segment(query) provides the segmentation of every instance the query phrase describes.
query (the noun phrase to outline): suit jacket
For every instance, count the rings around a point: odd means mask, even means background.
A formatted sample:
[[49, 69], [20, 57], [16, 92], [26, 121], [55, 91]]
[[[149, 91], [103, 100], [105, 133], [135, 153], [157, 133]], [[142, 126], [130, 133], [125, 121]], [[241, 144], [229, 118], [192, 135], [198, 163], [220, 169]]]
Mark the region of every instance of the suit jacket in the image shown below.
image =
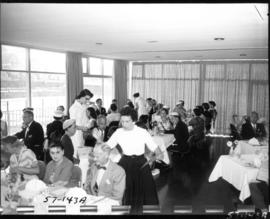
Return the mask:
[[126, 175], [124, 169], [117, 164], [113, 162], [110, 160], [107, 168], [105, 171], [98, 188], [98, 192], [97, 194], [94, 190], [94, 186], [96, 182], [97, 176], [97, 172], [98, 170], [94, 162], [88, 170], [85, 185], [85, 189], [88, 194], [99, 196], [103, 196], [116, 200], [121, 204], [125, 189], [126, 183]]
[[255, 138], [262, 137], [266, 137], [266, 133], [264, 125], [259, 123], [256, 123], [256, 130], [254, 130], [250, 122], [247, 121], [246, 123], [242, 125], [241, 135], [244, 140], [253, 138], [254, 136]]
[[42, 126], [38, 122], [34, 121], [33, 121], [29, 127], [29, 129], [26, 136], [25, 137], [26, 128], [25, 128], [20, 132], [16, 133], [15, 135], [18, 139], [22, 139], [24, 140], [24, 144], [36, 154], [38, 160], [43, 160], [43, 150], [44, 134]]
[[170, 131], [165, 131], [165, 133], [173, 133], [176, 140], [175, 139], [175, 143], [180, 147], [183, 148], [187, 146], [187, 141], [189, 137], [189, 134], [187, 126], [184, 122], [180, 120], [177, 124], [174, 130]]

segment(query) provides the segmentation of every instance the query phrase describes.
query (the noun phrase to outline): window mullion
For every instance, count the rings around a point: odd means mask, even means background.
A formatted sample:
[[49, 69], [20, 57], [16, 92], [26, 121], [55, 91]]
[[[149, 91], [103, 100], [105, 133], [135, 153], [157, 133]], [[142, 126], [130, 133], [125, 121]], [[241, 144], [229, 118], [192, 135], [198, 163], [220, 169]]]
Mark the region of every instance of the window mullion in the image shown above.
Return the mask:
[[27, 52], [28, 68], [28, 93], [27, 91], [28, 95], [28, 105], [31, 106], [32, 106], [31, 91], [31, 65], [30, 54], [30, 50], [28, 47]]

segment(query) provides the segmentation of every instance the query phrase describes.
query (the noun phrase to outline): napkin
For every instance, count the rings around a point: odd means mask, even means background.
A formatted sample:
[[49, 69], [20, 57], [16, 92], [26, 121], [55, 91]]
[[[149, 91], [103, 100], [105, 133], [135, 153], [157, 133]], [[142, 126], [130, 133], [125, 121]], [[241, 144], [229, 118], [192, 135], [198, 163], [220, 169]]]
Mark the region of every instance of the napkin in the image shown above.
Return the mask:
[[249, 144], [254, 145], [260, 145], [259, 141], [255, 138], [254, 137], [252, 138], [248, 141]]

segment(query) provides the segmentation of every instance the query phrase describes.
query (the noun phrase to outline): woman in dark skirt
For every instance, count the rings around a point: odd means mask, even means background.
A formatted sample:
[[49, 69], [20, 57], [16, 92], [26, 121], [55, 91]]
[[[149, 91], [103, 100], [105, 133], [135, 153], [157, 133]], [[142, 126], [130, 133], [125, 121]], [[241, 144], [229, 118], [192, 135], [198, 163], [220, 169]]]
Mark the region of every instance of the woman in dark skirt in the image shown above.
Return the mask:
[[162, 159], [163, 155], [158, 147], [154, 142], [150, 134], [146, 130], [139, 127], [135, 125], [137, 118], [137, 112], [133, 109], [129, 107], [125, 107], [120, 111], [121, 116], [121, 120], [122, 128], [118, 128], [113, 134], [107, 143], [112, 149], [118, 144], [122, 147], [123, 155], [118, 164], [124, 168], [126, 173], [126, 187], [123, 199], [123, 205], [131, 205], [131, 213], [136, 214], [141, 213], [143, 205], [158, 205], [159, 203], [157, 194], [156, 187], [149, 165], [144, 165], [147, 161], [144, 156], [145, 148], [145, 144], [152, 152], [156, 152], [157, 156], [157, 159]]

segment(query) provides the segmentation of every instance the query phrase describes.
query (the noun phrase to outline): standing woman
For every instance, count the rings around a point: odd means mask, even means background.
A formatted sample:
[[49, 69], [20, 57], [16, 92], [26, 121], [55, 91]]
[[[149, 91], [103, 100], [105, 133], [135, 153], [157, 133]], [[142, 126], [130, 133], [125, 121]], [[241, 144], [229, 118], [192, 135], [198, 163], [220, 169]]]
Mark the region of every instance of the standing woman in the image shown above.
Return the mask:
[[162, 159], [163, 155], [158, 147], [154, 142], [147, 130], [141, 128], [135, 125], [137, 118], [137, 112], [133, 109], [129, 107], [125, 107], [120, 111], [121, 116], [121, 120], [122, 128], [118, 128], [107, 142], [110, 148], [114, 148], [118, 144], [122, 147], [123, 155], [118, 164], [123, 167], [126, 173], [126, 188], [123, 199], [123, 205], [131, 205], [131, 213], [136, 214], [141, 213], [143, 205], [159, 205], [158, 197], [154, 180], [149, 165], [144, 165], [147, 161], [144, 155], [145, 151], [145, 144], [153, 152], [155, 151], [157, 154], [157, 159]]
[[78, 147], [82, 147], [85, 144], [83, 136], [83, 131], [87, 131], [87, 127], [86, 126], [88, 119], [86, 115], [87, 101], [88, 103], [93, 96], [93, 94], [87, 89], [83, 89], [79, 94], [72, 105], [69, 109], [70, 119], [74, 119], [76, 123], [76, 128], [77, 130], [75, 134], [71, 137], [74, 148], [74, 157], [78, 159]]

